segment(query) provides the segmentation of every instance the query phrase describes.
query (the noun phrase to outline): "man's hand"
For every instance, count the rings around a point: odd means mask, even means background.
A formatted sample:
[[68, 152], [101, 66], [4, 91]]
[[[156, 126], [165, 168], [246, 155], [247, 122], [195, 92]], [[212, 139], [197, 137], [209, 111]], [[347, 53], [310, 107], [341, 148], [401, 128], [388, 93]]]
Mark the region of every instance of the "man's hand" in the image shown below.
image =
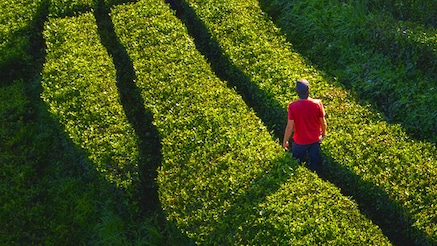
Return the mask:
[[289, 149], [289, 142], [288, 141], [284, 141], [283, 143], [283, 147], [287, 152]]

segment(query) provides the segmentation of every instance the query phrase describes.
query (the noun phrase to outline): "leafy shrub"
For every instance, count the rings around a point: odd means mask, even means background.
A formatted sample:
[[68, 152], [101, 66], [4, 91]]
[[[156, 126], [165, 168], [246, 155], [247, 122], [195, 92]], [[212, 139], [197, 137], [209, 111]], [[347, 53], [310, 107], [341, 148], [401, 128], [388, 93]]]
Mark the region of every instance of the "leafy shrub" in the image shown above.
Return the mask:
[[[129, 109], [129, 105], [121, 105], [114, 64], [102, 43], [96, 20], [90, 12], [76, 17], [58, 18], [49, 18], [45, 27], [44, 34], [47, 44], [47, 55], [42, 74], [42, 97], [47, 104], [51, 113], [65, 131], [67, 138], [71, 139], [73, 147], [64, 151], [62, 155], [54, 159], [58, 169], [47, 171], [53, 175], [60, 173], [56, 180], [49, 183], [56, 199], [48, 201], [41, 206], [49, 208], [51, 203], [61, 207], [54, 213], [57, 217], [47, 220], [51, 223], [60, 217], [64, 221], [55, 228], [49, 228], [56, 236], [42, 234], [41, 238], [50, 244], [68, 243], [73, 244], [120, 244], [135, 243], [141, 245], [163, 244], [190, 241], [178, 235], [179, 231], [170, 224], [164, 222], [162, 212], [158, 210], [146, 217], [140, 213], [139, 194], [139, 162], [138, 138], [125, 114], [125, 108]], [[64, 169], [70, 166], [80, 166], [85, 164], [92, 177], [62, 175]], [[75, 158], [75, 147], [79, 148], [83, 160]], [[65, 236], [65, 228], [69, 228], [69, 235]], [[169, 233], [169, 237], [164, 237], [165, 233]], [[70, 164], [64, 163], [65, 158]]]
[[[314, 244], [327, 242], [337, 244], [348, 242], [378, 244], [389, 244], [376, 226], [359, 213], [355, 204], [341, 194], [338, 189], [320, 179], [308, 170], [297, 166], [288, 154], [284, 153], [268, 132], [261, 121], [236, 92], [215, 76], [183, 26], [161, 1], [141, 1], [136, 4], [114, 7], [111, 14], [117, 34], [132, 60], [137, 76], [137, 86], [141, 89], [145, 105], [154, 115], [154, 121], [162, 139], [163, 162], [159, 172], [158, 180], [161, 202], [170, 220], [174, 220], [180, 228], [198, 243], [203, 244]], [[337, 237], [340, 231], [345, 232], [343, 237]]]
[[[367, 196], [376, 203], [389, 207], [391, 212], [400, 213], [411, 217], [412, 223], [402, 234], [408, 234], [413, 242], [429, 243], [427, 239], [436, 242], [436, 228], [433, 216], [436, 212], [434, 206], [436, 194], [430, 187], [436, 187], [436, 179], [432, 178], [437, 172], [436, 166], [437, 152], [435, 146], [409, 138], [401, 127], [387, 124], [378, 113], [374, 112], [370, 106], [361, 105], [333, 79], [329, 79], [312, 67], [287, 44], [280, 32], [259, 9], [256, 2], [211, 1], [207, 3], [198, 1], [189, 1], [185, 7], [184, 12], [193, 11], [205, 26], [207, 32], [211, 33], [212, 39], [217, 41], [218, 45], [229, 59], [250, 78], [250, 82], [263, 89], [266, 94], [256, 94], [251, 95], [254, 100], [271, 100], [259, 114], [267, 125], [281, 124], [282, 119], [278, 118], [268, 121], [272, 105], [281, 105], [285, 109], [289, 101], [296, 98], [293, 88], [293, 82], [296, 78], [305, 77], [312, 83], [312, 94], [324, 100], [327, 113], [330, 135], [323, 144], [323, 151], [327, 158], [326, 165], [332, 168], [339, 165], [338, 173], [331, 174], [342, 187], [352, 187], [349, 191], [356, 198], [365, 201]], [[298, 20], [290, 17], [300, 7], [310, 10], [329, 11], [321, 8], [320, 2], [294, 3], [276, 1], [274, 9], [285, 16], [282, 23]], [[316, 30], [296, 33], [294, 39], [309, 40], [304, 35], [323, 35], [322, 24], [315, 26]], [[331, 23], [322, 20], [327, 15], [305, 14], [300, 13], [304, 19], [319, 18], [320, 23]], [[356, 184], [348, 183], [356, 174], [360, 178]], [[325, 50], [315, 48], [312, 52], [319, 51], [323, 60]], [[386, 193], [392, 203], [384, 202], [382, 198]], [[295, 33], [288, 25], [283, 24], [285, 31]], [[369, 182], [374, 188], [363, 193], [368, 186]], [[344, 62], [343, 57], [338, 55], [339, 63]], [[422, 231], [428, 236], [422, 236]], [[423, 179], [417, 177], [428, 177]], [[400, 208], [402, 212], [397, 212]]]
[[100, 42], [96, 22], [90, 13], [76, 17], [59, 19], [57, 18], [49, 19], [44, 34], [47, 44], [47, 60], [44, 65], [42, 85], [44, 89], [42, 95], [43, 99], [50, 106], [50, 110], [65, 128], [69, 135], [76, 144], [90, 153], [89, 157], [99, 171], [105, 174], [109, 181], [127, 189], [137, 177], [138, 150], [134, 130], [129, 123], [121, 104], [115, 79], [116, 73], [113, 63], [104, 47]]
[[41, 0], [21, 0], [19, 1], [5, 0], [0, 2], [0, 70], [1, 82], [2, 84], [17, 77], [28, 65], [32, 60], [31, 43], [32, 31], [34, 30], [34, 26], [43, 5]]
[[73, 16], [87, 11], [91, 11], [95, 4], [96, 0], [49, 0], [50, 1], [49, 14], [50, 16], [55, 17]]

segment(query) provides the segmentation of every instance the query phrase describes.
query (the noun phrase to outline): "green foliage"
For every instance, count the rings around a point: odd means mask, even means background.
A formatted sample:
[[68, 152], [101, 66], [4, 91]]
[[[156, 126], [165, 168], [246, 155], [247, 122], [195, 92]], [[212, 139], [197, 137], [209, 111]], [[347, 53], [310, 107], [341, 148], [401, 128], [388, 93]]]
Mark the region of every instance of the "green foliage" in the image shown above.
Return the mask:
[[[117, 34], [111, 32], [111, 25], [100, 7], [93, 13], [96, 0], [9, 1], [0, 3], [0, 72], [7, 75], [13, 65], [26, 63], [32, 69], [19, 75], [20, 79], [0, 86], [0, 222], [0, 238], [3, 245], [183, 245], [200, 244], [299, 245], [347, 245], [351, 244], [390, 245], [389, 241], [379, 228], [361, 213], [356, 202], [341, 194], [340, 189], [295, 163], [276, 141], [284, 127], [285, 109], [289, 101], [295, 98], [292, 87], [295, 79], [305, 77], [311, 81], [313, 94], [325, 103], [331, 135], [324, 140], [323, 151], [327, 159], [325, 163], [341, 187], [351, 187], [353, 197], [365, 198], [380, 211], [400, 211], [411, 223], [410, 231], [416, 243], [424, 244], [436, 241], [436, 150], [434, 146], [410, 139], [400, 126], [388, 124], [368, 106], [362, 106], [334, 80], [327, 79], [294, 50], [255, 1], [186, 1], [185, 12], [202, 21], [195, 23], [187, 22], [188, 31], [162, 1], [144, 1], [107, 0], [100, 4], [112, 7], [111, 17]], [[322, 0], [294, 6], [305, 10], [316, 10], [322, 26], [316, 25], [301, 34], [329, 42], [330, 34], [325, 31], [335, 26], [344, 37], [324, 50], [317, 46], [312, 47], [321, 60], [339, 53], [338, 61], [350, 70], [342, 70], [334, 63], [332, 69], [355, 79], [352, 87], [370, 93], [373, 87], [360, 81], [359, 74], [368, 71], [379, 75], [391, 67], [387, 57], [379, 54], [367, 61], [372, 67], [360, 66], [362, 59], [370, 58], [360, 49], [350, 49], [350, 43], [360, 44], [364, 40], [373, 41], [354, 25], [367, 25], [365, 3], [354, 5], [343, 4], [342, 12]], [[153, 125], [158, 129], [162, 146], [162, 163], [157, 181], [163, 210], [142, 214], [139, 202], [142, 159], [149, 158], [141, 148], [150, 131], [143, 132], [136, 121], [142, 111], [153, 112]], [[402, 32], [385, 32], [390, 25], [388, 21], [379, 27], [386, 40], [396, 40], [400, 47], [409, 47], [399, 59], [412, 53], [428, 54], [422, 43], [434, 51], [434, 35], [410, 22], [399, 22]], [[45, 67], [39, 72], [35, 54], [42, 48], [32, 44], [40, 34], [46, 41]], [[422, 112], [431, 123], [436, 118], [424, 108], [415, 109], [405, 96], [400, 102], [386, 103], [394, 109], [407, 106], [409, 111]], [[277, 1], [269, 7], [278, 10], [276, 17], [284, 21], [294, 13], [291, 5]], [[211, 64], [200, 54], [201, 44], [188, 35], [194, 28], [205, 40], [203, 45], [212, 45], [212, 52], [205, 54]], [[429, 56], [411, 57], [411, 67], [426, 67], [423, 57], [433, 57], [434, 53]], [[123, 83], [131, 69], [129, 62], [133, 63], [135, 86]], [[421, 103], [433, 105], [435, 98], [430, 93], [420, 97]], [[383, 93], [400, 85], [379, 81]], [[402, 77], [406, 71], [400, 65], [388, 77]], [[122, 100], [130, 92], [134, 98], [138, 88], [143, 100]], [[354, 18], [331, 22], [330, 17], [345, 14]], [[37, 31], [45, 14], [49, 15], [42, 34]], [[119, 52], [126, 51], [132, 60], [120, 60]], [[419, 122], [418, 127], [426, 131], [433, 127]], [[411, 2], [411, 11], [419, 3]], [[386, 51], [386, 43], [377, 48]], [[222, 58], [212, 60], [211, 53]], [[417, 89], [430, 88], [421, 84]], [[408, 19], [416, 21], [414, 13]], [[332, 170], [335, 164], [343, 168]], [[384, 194], [391, 202], [383, 201]], [[376, 15], [373, 21], [383, 17]]]
[[132, 180], [138, 179], [137, 175], [138, 169], [138, 153], [134, 131], [127, 119], [123, 108], [121, 104], [115, 79], [115, 69], [111, 59], [100, 41], [95, 20], [91, 14], [85, 14], [78, 17], [49, 19], [44, 34], [47, 44], [47, 55], [42, 74], [43, 78], [42, 84], [43, 88], [42, 98], [50, 105], [50, 110], [58, 119], [74, 142], [89, 153], [89, 159], [95, 163], [97, 170], [105, 174], [109, 181], [125, 188], [131, 187]]
[[[139, 214], [139, 167], [140, 163], [137, 136], [126, 116], [125, 110], [131, 105], [122, 105], [120, 101], [120, 90], [115, 80], [117, 76], [113, 62], [102, 43], [96, 20], [92, 14], [88, 13], [76, 17], [60, 18], [49, 18], [45, 26], [44, 35], [47, 47], [47, 55], [42, 74], [42, 97], [49, 107], [49, 110], [64, 129], [67, 135], [77, 147], [85, 151], [88, 160], [92, 163], [91, 172], [104, 176], [103, 185], [97, 185], [85, 193], [83, 198], [66, 196], [64, 200], [83, 209], [77, 209], [73, 211], [66, 210], [66, 214], [74, 218], [67, 217], [64, 224], [75, 221], [75, 232], [87, 230], [86, 234], [74, 238], [79, 243], [122, 245], [130, 242], [139, 245], [176, 244], [173, 242], [188, 242], [170, 223], [165, 221], [162, 211], [152, 211], [149, 218]], [[81, 211], [93, 204], [99, 206], [91, 209], [98, 212], [94, 216], [80, 215], [77, 210]], [[101, 196], [92, 192], [112, 192], [111, 195]], [[167, 232], [172, 234], [167, 238], [162, 237]], [[83, 189], [85, 185], [77, 185], [78, 189]], [[65, 194], [72, 194], [67, 189]], [[73, 179], [72, 182], [81, 182]]]
[[[411, 215], [413, 219], [412, 228], [406, 229], [418, 240], [424, 240], [428, 237], [435, 242], [436, 230], [435, 218], [431, 215], [436, 213], [434, 204], [437, 195], [432, 187], [436, 187], [437, 179], [431, 178], [437, 174], [436, 159], [436, 147], [428, 143], [411, 140], [400, 126], [386, 124], [379, 114], [372, 112], [370, 106], [361, 106], [337, 82], [324, 78], [322, 74], [310, 66], [286, 44], [280, 32], [257, 8], [254, 2], [237, 3], [233, 1], [225, 2], [211, 1], [207, 4], [199, 1], [189, 1], [189, 5], [200, 19], [231, 61], [249, 77], [250, 81], [269, 94], [271, 102], [261, 114], [268, 115], [270, 111], [269, 105], [281, 104], [285, 108], [289, 101], [296, 97], [293, 89], [293, 81], [303, 76], [313, 83], [311, 89], [314, 96], [322, 99], [327, 110], [330, 136], [324, 141], [323, 150], [328, 159], [327, 163], [333, 166], [337, 165], [345, 167], [347, 171], [334, 177], [338, 178], [338, 183], [346, 182], [341, 187], [350, 187], [349, 177], [357, 175], [361, 178], [361, 182], [355, 185], [356, 191], [350, 190], [357, 198], [369, 196], [387, 206], [391, 206], [391, 211], [398, 211], [397, 202], [401, 205], [403, 213]], [[274, 9], [283, 10], [283, 21], [297, 21], [292, 16], [299, 7], [317, 11], [329, 11], [319, 6], [319, 1], [292, 3], [277, 2]], [[295, 34], [296, 39], [308, 40], [304, 36], [323, 35], [322, 24], [314, 26], [314, 31], [303, 31]], [[328, 16], [321, 14], [308, 15], [300, 13], [303, 19], [319, 18], [320, 23], [328, 24], [332, 22], [320, 20]], [[380, 196], [381, 192], [387, 194], [395, 202], [390, 205], [382, 202]], [[368, 182], [378, 189], [373, 189], [368, 193], [361, 194], [361, 186], [366, 187]], [[264, 117], [263, 121], [267, 124], [280, 124], [281, 119], [276, 118], [276, 122], [268, 122]], [[265, 98], [265, 95], [250, 95], [256, 100]], [[283, 23], [286, 32], [294, 31]], [[424, 239], [418, 230], [428, 234]], [[321, 59], [326, 56], [319, 48]], [[419, 183], [416, 177], [426, 177]], [[318, 49], [311, 45], [311, 53]], [[336, 58], [343, 61], [341, 56]]]
[[89, 11], [94, 7], [96, 0], [47, 0], [50, 2], [49, 13], [50, 16], [55, 17], [71, 16]]
[[382, 10], [386, 12], [392, 13], [397, 19], [403, 20], [407, 20], [417, 22], [424, 25], [435, 27], [437, 26], [437, 10], [435, 7], [436, 2], [433, 0], [418, 1], [412, 0], [391, 0], [387, 1], [381, 0], [369, 0], [368, 3], [369, 7], [378, 11]]
[[1, 84], [5, 83], [11, 76], [13, 77], [26, 66], [31, 62], [31, 39], [32, 33], [38, 14], [42, 5], [42, 0], [21, 0], [19, 1], [5, 0], [0, 2], [0, 68]]
[[[334, 244], [349, 242], [376, 244], [389, 244], [379, 229], [358, 212], [356, 204], [340, 194], [338, 189], [318, 178], [308, 170], [297, 166], [272, 138], [261, 121], [236, 92], [215, 76], [183, 26], [161, 1], [141, 1], [136, 4], [114, 7], [111, 14], [117, 34], [132, 59], [137, 76], [137, 86], [141, 89], [145, 104], [153, 113], [162, 141], [163, 162], [159, 172], [158, 180], [161, 202], [170, 220], [174, 220], [181, 229], [200, 244], [316, 244], [328, 242]], [[294, 226], [301, 226], [303, 230], [288, 232]], [[346, 231], [342, 239], [335, 235], [340, 231]], [[281, 193], [282, 188], [293, 193]]]
[[[385, 115], [388, 121], [400, 123], [416, 138], [436, 142], [437, 118], [436, 78], [437, 70], [436, 55], [435, 30], [421, 28], [417, 23], [397, 22], [390, 14], [376, 10], [370, 11], [364, 1], [325, 1], [322, 8], [319, 1], [285, 1], [279, 0], [270, 2], [263, 1], [267, 11], [273, 14], [275, 19], [296, 49], [320, 67], [337, 78], [340, 82], [353, 89], [362, 99], [378, 106]], [[408, 111], [408, 117], [404, 116]]]

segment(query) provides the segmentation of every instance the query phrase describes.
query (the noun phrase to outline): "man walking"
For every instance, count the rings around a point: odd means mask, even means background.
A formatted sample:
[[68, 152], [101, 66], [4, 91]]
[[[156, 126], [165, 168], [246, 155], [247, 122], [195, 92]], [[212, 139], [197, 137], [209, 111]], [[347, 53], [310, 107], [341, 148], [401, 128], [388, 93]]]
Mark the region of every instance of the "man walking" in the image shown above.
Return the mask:
[[289, 138], [293, 135], [292, 140], [293, 140], [291, 148], [292, 155], [300, 162], [306, 162], [308, 155], [309, 161], [308, 166], [313, 171], [319, 173], [321, 169], [320, 143], [323, 137], [326, 135], [327, 125], [325, 118], [325, 113], [321, 100], [310, 98], [309, 93], [310, 89], [308, 80], [302, 79], [296, 82], [296, 91], [299, 97], [299, 100], [290, 103], [288, 107], [288, 120], [284, 135], [283, 146], [285, 150], [289, 150]]

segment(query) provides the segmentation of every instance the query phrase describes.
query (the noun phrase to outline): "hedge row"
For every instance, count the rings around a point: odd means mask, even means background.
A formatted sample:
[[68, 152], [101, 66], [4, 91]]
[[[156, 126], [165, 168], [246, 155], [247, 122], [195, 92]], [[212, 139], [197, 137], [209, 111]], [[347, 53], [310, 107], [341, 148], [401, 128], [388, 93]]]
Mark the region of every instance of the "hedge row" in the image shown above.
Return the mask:
[[[58, 183], [53, 181], [51, 189], [64, 191], [58, 194], [59, 199], [52, 205], [49, 200], [41, 205], [49, 208], [56, 206], [68, 216], [59, 216], [64, 220], [57, 223], [56, 228], [47, 228], [48, 235], [41, 236], [50, 244], [124, 245], [135, 243], [139, 245], [164, 244], [171, 241], [158, 233], [165, 227], [158, 224], [159, 213], [145, 217], [141, 212], [140, 204], [139, 169], [140, 161], [138, 145], [138, 138], [125, 113], [126, 108], [121, 103], [114, 64], [106, 49], [101, 42], [101, 38], [96, 20], [92, 13], [86, 13], [76, 17], [60, 18], [49, 18], [45, 26], [44, 35], [47, 46], [47, 55], [42, 74], [42, 97], [53, 117], [65, 131], [68, 139], [72, 140], [72, 145], [81, 150], [83, 159], [67, 159], [73, 163], [58, 162], [58, 168], [65, 169], [70, 165], [79, 166], [84, 162], [94, 177], [82, 181], [83, 177], [60, 177]], [[65, 156], [53, 156], [56, 163]], [[66, 155], [71, 155], [72, 149], [66, 149]], [[53, 223], [54, 218], [49, 218], [47, 223]], [[69, 234], [65, 235], [65, 227]]]
[[392, 0], [388, 1], [380, 0], [370, 0], [368, 4], [370, 8], [378, 10], [382, 10], [386, 12], [392, 13], [397, 19], [402, 20], [417, 22], [425, 25], [433, 27], [437, 27], [437, 10], [435, 7], [435, 1], [431, 0], [421, 1], [407, 0]]
[[120, 100], [118, 89], [116, 83], [116, 71], [113, 63], [105, 48], [101, 43], [96, 24], [91, 14], [82, 14], [76, 18], [50, 19], [46, 24], [44, 34], [47, 46], [47, 55], [42, 74], [43, 76], [42, 85], [44, 89], [42, 97], [50, 107], [50, 111], [54, 114], [76, 144], [88, 152], [90, 160], [95, 164], [97, 169], [101, 172], [111, 181], [124, 188], [128, 188], [137, 175], [138, 150], [136, 144], [135, 133], [127, 118]]
[[23, 0], [17, 1], [9, 0], [5, 0], [0, 2], [0, 67], [1, 85], [16, 77], [18, 73], [22, 72], [24, 68], [28, 68], [28, 64], [32, 62], [31, 51], [31, 42], [34, 29], [39, 17], [43, 14], [43, 0]]
[[0, 158], [0, 220], [3, 224], [0, 228], [0, 240], [2, 245], [55, 245], [70, 244], [74, 245], [86, 242], [91, 242], [92, 237], [96, 242], [105, 237], [104, 229], [109, 228], [108, 224], [100, 219], [125, 209], [116, 196], [120, 193], [112, 186], [108, 184], [92, 169], [82, 151], [77, 149], [64, 135], [47, 111], [47, 106], [40, 100], [41, 87], [33, 69], [26, 72], [31, 74], [32, 80], [14, 80], [10, 84], [0, 87]]
[[[313, 62], [333, 76], [337, 77], [339, 81], [355, 91], [363, 101], [368, 101], [377, 105], [384, 114], [388, 121], [400, 123], [416, 138], [423, 139], [436, 143], [437, 119], [437, 95], [436, 86], [437, 62], [437, 46], [435, 42], [435, 30], [429, 33], [423, 32], [433, 30], [422, 28], [417, 24], [397, 21], [388, 13], [368, 10], [365, 1], [353, 1], [346, 3], [335, 1], [330, 1], [322, 3], [318, 1], [278, 1], [263, 1], [264, 9], [272, 15], [297, 50], [309, 58]], [[404, 116], [408, 111], [408, 117]]]
[[[3, 224], [0, 228], [0, 240], [2, 245], [26, 245], [33, 244], [46, 245], [72, 242], [79, 237], [88, 235], [92, 225], [88, 224], [88, 220], [99, 219], [95, 210], [100, 195], [107, 198], [108, 194], [95, 190], [87, 180], [93, 176], [83, 169], [81, 156], [71, 149], [69, 144], [58, 131], [56, 123], [49, 118], [39, 97], [40, 90], [37, 70], [39, 55], [42, 51], [36, 39], [45, 14], [45, 5], [43, 1], [1, 1], [0, 7], [0, 81], [0, 150], [0, 220]], [[73, 161], [77, 163], [73, 167], [68, 164]], [[79, 172], [80, 178], [71, 178]], [[83, 189], [88, 190], [87, 194], [82, 193]], [[90, 195], [94, 199], [86, 199]]]
[[[222, 62], [220, 73], [226, 74], [227, 78], [234, 78], [240, 69], [249, 79], [233, 82], [240, 88], [250, 91], [252, 99], [262, 101], [266, 108], [259, 108], [258, 114], [273, 130], [278, 125], [284, 127], [283, 118], [278, 113], [284, 113], [289, 101], [296, 98], [293, 88], [293, 82], [296, 78], [305, 77], [312, 83], [312, 95], [321, 98], [325, 105], [328, 116], [328, 123], [330, 135], [324, 142], [323, 151], [326, 156], [326, 164], [335, 182], [352, 194], [355, 198], [366, 203], [369, 208], [375, 207], [375, 211], [389, 211], [402, 217], [399, 222], [409, 224], [400, 232], [390, 231], [397, 235], [405, 235], [416, 243], [435, 243], [437, 239], [436, 213], [437, 181], [434, 177], [437, 173], [437, 150], [432, 144], [411, 139], [400, 126], [387, 124], [370, 106], [360, 104], [334, 80], [326, 77], [306, 63], [305, 59], [298, 55], [285, 40], [281, 33], [261, 10], [256, 1], [237, 2], [232, 0], [224, 1], [201, 1], [191, 1], [181, 4], [186, 15], [193, 15], [200, 20], [193, 29], [205, 29], [201, 38], [211, 35], [211, 39], [199, 42], [205, 44], [217, 42], [218, 46], [231, 62], [210, 58], [216, 62]], [[276, 11], [283, 10], [285, 15], [291, 12], [293, 5], [276, 5]], [[394, 219], [388, 214], [380, 214], [376, 217]], [[281, 132], [277, 132], [277, 136], [282, 137]], [[306, 19], [313, 17], [304, 14]], [[307, 31], [307, 35], [316, 34]], [[257, 88], [262, 88], [262, 94]]]
[[53, 18], [57, 17], [76, 16], [80, 15], [80, 14], [91, 11], [95, 5], [95, 3], [98, 1], [94, 0], [48, 0], [50, 4], [49, 3], [49, 8], [48, 10], [49, 16]]
[[113, 7], [111, 12], [116, 32], [132, 60], [137, 76], [136, 83], [142, 92], [145, 107], [153, 112], [154, 120], [162, 140], [163, 159], [158, 178], [160, 198], [169, 220], [174, 220], [180, 228], [199, 244], [282, 244], [303, 245], [324, 243], [337, 244], [355, 243], [378, 244], [390, 244], [379, 229], [361, 214], [354, 203], [342, 195], [336, 187], [325, 182], [305, 168], [298, 167], [288, 154], [284, 153], [268, 132], [262, 122], [233, 89], [228, 88], [226, 82], [218, 79], [196, 47], [188, 32], [164, 3], [158, 1], [140, 1], [134, 4]]

